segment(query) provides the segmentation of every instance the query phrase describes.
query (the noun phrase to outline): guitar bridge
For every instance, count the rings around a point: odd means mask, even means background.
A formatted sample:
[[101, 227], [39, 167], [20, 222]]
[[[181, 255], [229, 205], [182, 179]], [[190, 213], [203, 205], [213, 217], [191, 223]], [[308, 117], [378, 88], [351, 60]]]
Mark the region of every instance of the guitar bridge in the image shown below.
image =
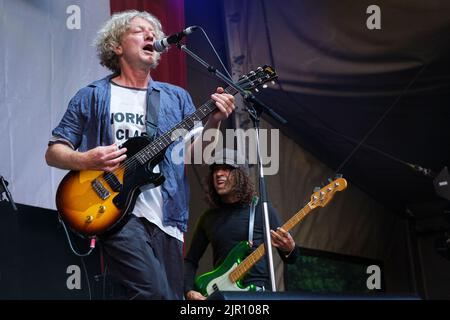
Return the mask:
[[94, 190], [101, 199], [104, 200], [108, 198], [110, 196], [110, 192], [103, 186], [101, 182], [96, 179], [94, 180], [93, 180], [91, 184]]

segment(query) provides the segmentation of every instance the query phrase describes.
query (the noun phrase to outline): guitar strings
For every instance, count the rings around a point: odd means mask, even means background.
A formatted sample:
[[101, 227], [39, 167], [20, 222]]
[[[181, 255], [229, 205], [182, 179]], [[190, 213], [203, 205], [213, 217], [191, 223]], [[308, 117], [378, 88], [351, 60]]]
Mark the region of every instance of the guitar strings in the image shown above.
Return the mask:
[[[170, 141], [164, 141], [167, 143], [171, 141], [169, 134], [171, 134], [180, 127], [185, 125], [192, 126], [186, 122], [191, 121], [196, 115], [197, 117], [197, 112], [202, 110], [202, 108], [210, 108], [211, 106], [215, 106], [213, 101], [211, 99], [208, 101], [198, 109], [193, 114], [182, 121], [176, 126], [161, 136], [155, 141], [152, 142], [140, 151], [134, 155], [130, 158], [124, 161], [118, 168], [110, 173], [114, 174], [118, 173], [119, 168], [125, 171], [135, 165], [138, 157], [150, 153], [152, 157], [156, 155], [163, 150], [159, 150], [155, 155], [152, 155], [150, 149], [154, 149], [159, 147], [153, 145], [158, 144], [155, 142], [167, 139]], [[229, 86], [223, 91], [235, 95], [238, 91], [234, 88]], [[248, 82], [253, 83], [248, 77], [244, 77], [244, 78], [236, 83], [241, 86], [243, 83]], [[112, 182], [112, 177], [107, 176], [103, 178], [107, 183]], [[208, 112], [203, 115], [202, 119], [212, 112], [214, 109], [206, 111]], [[229, 90], [233, 89], [234, 93]]]
[[[201, 120], [214, 111], [214, 109], [210, 110], [211, 106], [215, 106], [214, 100], [210, 99], [199, 108], [191, 115], [183, 120], [177, 125], [159, 137], [154, 141], [149, 144], [130, 158], [126, 160], [118, 166], [120, 167], [110, 172], [116, 177], [116, 174], [121, 170], [125, 171], [131, 168], [136, 165], [139, 165], [138, 157], [140, 156], [144, 157], [146, 155], [150, 154], [151, 158], [157, 155], [163, 150], [159, 150], [158, 149], [158, 146], [163, 139], [166, 144], [173, 140], [169, 137], [178, 129], [186, 124], [191, 130], [194, 124], [187, 123], [199, 115], [196, 113], [200, 112], [203, 113], [201, 109], [206, 108], [209, 110], [199, 119]], [[244, 78], [237, 82], [237, 85], [242, 85], [246, 83], [246, 82], [251, 84], [253, 83], [248, 77], [244, 77]], [[238, 93], [236, 89], [230, 86], [223, 91], [225, 92], [234, 95]], [[109, 184], [114, 178], [107, 175], [103, 179]], [[156, 154], [153, 155], [151, 149], [157, 150]], [[99, 178], [100, 176], [96, 177]]]
[[[194, 124], [189, 123], [194, 117], [198, 116], [197, 112], [202, 110], [202, 108], [209, 107], [213, 104], [211, 100], [204, 104], [205, 105], [200, 108], [193, 114], [189, 117], [185, 119], [176, 126], [164, 134], [160, 136], [157, 140], [153, 141], [148, 145], [141, 150], [130, 158], [124, 161], [119, 167], [125, 170], [128, 169], [137, 162], [139, 162], [137, 158], [141, 156], [142, 158], [146, 155], [150, 154], [151, 158], [155, 156], [163, 150], [159, 150], [159, 146], [161, 143], [161, 141], [165, 142], [166, 144], [173, 140], [170, 137], [175, 131], [181, 127], [187, 126], [191, 130]], [[203, 117], [205, 117], [214, 110], [209, 110], [205, 113]], [[118, 168], [112, 172], [114, 173], [117, 172]], [[152, 149], [157, 151], [153, 154], [156, 151], [151, 151]]]
[[[190, 130], [194, 125], [188, 122], [192, 121], [195, 117], [202, 119], [215, 110], [210, 107], [215, 106], [214, 101], [210, 99], [199, 108], [191, 115], [183, 120], [177, 125], [173, 128], [159, 137], [157, 140], [153, 141], [148, 145], [131, 157], [127, 159], [120, 165], [118, 169], [110, 172], [115, 175], [121, 170], [125, 171], [131, 168], [136, 165], [139, 165], [138, 157], [144, 157], [149, 154], [152, 158], [162, 151], [157, 149], [163, 140], [166, 144], [173, 140], [170, 137], [175, 131], [181, 127], [187, 126]], [[108, 183], [112, 182], [114, 178], [107, 175], [103, 179]], [[229, 87], [224, 90], [227, 93], [231, 93], [230, 91], [231, 87]], [[204, 117], [199, 117], [198, 113], [202, 113]], [[158, 150], [154, 155], [151, 150]], [[206, 109], [206, 113], [203, 113], [203, 109], [207, 108]], [[96, 177], [99, 178], [100, 176]]]
[[[169, 139], [166, 143], [170, 142], [171, 140], [169, 136], [170, 135], [181, 126], [188, 125], [190, 128], [191, 124], [186, 123], [196, 116], [198, 111], [202, 111], [202, 108], [210, 108], [211, 106], [215, 106], [214, 102], [210, 99], [193, 113], [193, 114], [182, 121], [177, 125], [173, 128], [161, 136], [156, 140], [152, 142], [130, 158], [124, 161], [118, 168], [110, 173], [114, 174], [118, 173], [119, 168], [125, 171], [135, 165], [138, 157], [150, 153], [152, 157], [155, 156], [163, 150], [160, 150], [154, 155], [148, 150], [158, 148], [156, 142], [162, 140]], [[253, 80], [251, 78], [255, 76], [256, 74], [249, 78], [246, 76], [237, 82], [237, 85], [242, 85], [247, 82], [253, 85]], [[234, 95], [239, 92], [234, 88], [230, 86], [223, 91]], [[114, 178], [107, 176], [103, 179], [109, 183]], [[202, 119], [212, 112], [214, 109], [206, 111], [208, 112], [202, 116], [201, 119]], [[262, 84], [270, 80], [267, 76], [266, 81], [259, 83]], [[261, 77], [258, 79], [261, 80]]]
[[[119, 167], [122, 169], [127, 170], [138, 162], [138, 157], [149, 154], [153, 157], [163, 150], [159, 150], [159, 146], [157, 146], [161, 144], [161, 141], [168, 143], [172, 140], [170, 137], [175, 131], [181, 127], [186, 128], [192, 129], [193, 126], [192, 121], [194, 118], [201, 119], [205, 117], [213, 111], [215, 110], [209, 108], [214, 105], [212, 100], [209, 100], [193, 114], [182, 121], [176, 126], [161, 136], [156, 140], [152, 142], [132, 157], [124, 161]], [[106, 176], [105, 181], [110, 182], [110, 179]], [[116, 174], [118, 169], [111, 172]], [[203, 117], [199, 116], [199, 112], [203, 114]], [[150, 150], [157, 150], [155, 154], [152, 154], [155, 152]], [[226, 91], [228, 93], [228, 87]], [[202, 112], [206, 110], [206, 113]]]

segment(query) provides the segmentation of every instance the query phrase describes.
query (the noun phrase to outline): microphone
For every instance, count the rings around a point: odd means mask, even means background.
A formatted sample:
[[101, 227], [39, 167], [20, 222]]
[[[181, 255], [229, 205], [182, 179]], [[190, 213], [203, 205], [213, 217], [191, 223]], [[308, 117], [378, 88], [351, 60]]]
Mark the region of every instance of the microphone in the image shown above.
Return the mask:
[[170, 45], [178, 43], [185, 36], [190, 34], [200, 28], [197, 26], [190, 26], [182, 31], [159, 40], [157, 40], [153, 43], [153, 47], [156, 52], [163, 52], [166, 48], [170, 47]]

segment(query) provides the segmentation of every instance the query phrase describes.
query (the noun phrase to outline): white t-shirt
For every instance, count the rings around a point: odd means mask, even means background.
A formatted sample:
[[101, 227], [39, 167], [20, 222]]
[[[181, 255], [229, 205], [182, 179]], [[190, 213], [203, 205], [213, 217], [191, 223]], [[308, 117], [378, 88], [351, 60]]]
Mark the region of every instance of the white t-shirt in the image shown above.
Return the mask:
[[[145, 123], [146, 103], [147, 89], [130, 88], [111, 83], [111, 100], [110, 107], [112, 128], [115, 141], [118, 145], [122, 144], [127, 140], [132, 137], [140, 136], [146, 132]], [[152, 188], [148, 185], [140, 188], [141, 192], [137, 199], [133, 210], [133, 214], [138, 217], [143, 217], [156, 225], [163, 231], [169, 235], [183, 242], [183, 234], [176, 226], [163, 226], [163, 203], [161, 191], [161, 187]], [[154, 172], [159, 172], [159, 166], [155, 166]]]

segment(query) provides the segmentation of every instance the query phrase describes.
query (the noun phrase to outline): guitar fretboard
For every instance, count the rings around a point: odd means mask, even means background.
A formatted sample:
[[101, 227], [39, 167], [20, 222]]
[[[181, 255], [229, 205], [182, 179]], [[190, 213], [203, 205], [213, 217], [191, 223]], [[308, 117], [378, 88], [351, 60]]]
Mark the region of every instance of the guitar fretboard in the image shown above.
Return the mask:
[[[196, 122], [201, 121], [217, 109], [214, 101], [211, 98], [193, 113], [167, 132], [150, 143], [144, 148], [138, 152], [132, 157], [126, 160], [124, 164], [136, 160], [142, 165], [146, 163], [158, 155], [172, 143], [181, 137], [183, 137], [189, 133], [194, 127]], [[237, 90], [230, 86], [225, 89], [225, 92], [233, 95], [237, 94]]]
[[[263, 243], [237, 266], [229, 275], [230, 280], [234, 283], [241, 279], [265, 254], [265, 247]], [[284, 230], [288, 231], [301, 221], [311, 210], [310, 203], [308, 203], [304, 208], [299, 211], [286, 222], [282, 227]]]

